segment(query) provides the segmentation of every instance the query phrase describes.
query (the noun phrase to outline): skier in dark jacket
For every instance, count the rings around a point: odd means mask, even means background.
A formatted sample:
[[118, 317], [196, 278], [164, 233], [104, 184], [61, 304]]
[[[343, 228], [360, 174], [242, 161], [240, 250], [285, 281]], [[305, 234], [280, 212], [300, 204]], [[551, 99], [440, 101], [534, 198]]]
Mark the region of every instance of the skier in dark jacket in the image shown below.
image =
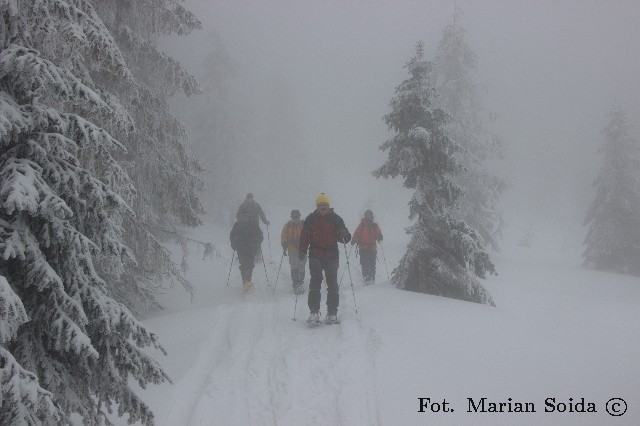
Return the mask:
[[374, 284], [375, 280], [376, 270], [377, 242], [382, 241], [383, 236], [378, 224], [373, 221], [374, 218], [372, 210], [366, 210], [363, 218], [354, 233], [351, 244], [357, 244], [360, 258], [360, 262], [362, 269], [362, 273], [365, 285], [369, 285]]
[[230, 233], [230, 241], [232, 249], [237, 252], [239, 263], [239, 267], [243, 283], [243, 293], [248, 293], [253, 289], [254, 285], [252, 281], [252, 272], [255, 266], [254, 259], [256, 254], [260, 249], [260, 245], [263, 240], [263, 234], [257, 223], [250, 219], [249, 215], [242, 212], [239, 216]]
[[260, 219], [266, 226], [270, 226], [270, 222], [268, 221], [264, 212], [260, 204], [255, 201], [252, 193], [248, 193], [243, 203], [239, 207], [236, 215], [236, 219], [238, 219], [240, 214], [244, 213], [249, 215], [250, 219], [258, 224]]
[[307, 322], [313, 325], [320, 323], [319, 309], [321, 297], [320, 290], [324, 272], [327, 284], [327, 312], [325, 323], [332, 324], [337, 322], [337, 311], [339, 304], [339, 292], [337, 280], [337, 273], [339, 265], [339, 252], [338, 243], [348, 243], [351, 238], [342, 218], [329, 207], [330, 200], [326, 194], [322, 193], [317, 197], [316, 202], [317, 209], [306, 217], [300, 237], [299, 254], [300, 259], [304, 258], [309, 250], [309, 262], [310, 278], [308, 300], [308, 304], [310, 311], [310, 316]]

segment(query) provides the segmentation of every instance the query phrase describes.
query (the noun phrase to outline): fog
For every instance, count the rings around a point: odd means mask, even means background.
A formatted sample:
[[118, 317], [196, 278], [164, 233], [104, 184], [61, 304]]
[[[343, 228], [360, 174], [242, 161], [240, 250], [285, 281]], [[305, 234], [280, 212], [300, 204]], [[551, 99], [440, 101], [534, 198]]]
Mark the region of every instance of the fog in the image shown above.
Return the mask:
[[[410, 193], [399, 181], [378, 181], [370, 175], [386, 158], [378, 148], [390, 135], [381, 118], [389, 111], [388, 105], [396, 86], [407, 76], [404, 64], [414, 53], [415, 42], [423, 39], [427, 56], [431, 58], [454, 11], [454, 1], [226, 1], [190, 0], [185, 3], [202, 21], [204, 30], [192, 35], [163, 41], [165, 48], [197, 75], [210, 45], [210, 33], [217, 34], [232, 60], [236, 76], [230, 80], [230, 98], [242, 113], [236, 122], [247, 134], [238, 147], [245, 160], [229, 178], [240, 202], [247, 191], [255, 192], [258, 201], [309, 211], [318, 192], [328, 192], [336, 209], [359, 213], [366, 207], [384, 210], [383, 219], [397, 218], [404, 225], [408, 211], [405, 203]], [[585, 210], [594, 195], [591, 184], [600, 164], [597, 152], [607, 113], [615, 104], [626, 110], [636, 133], [640, 107], [640, 25], [640, 4], [636, 1], [456, 1], [463, 14], [460, 22], [467, 31], [467, 42], [479, 57], [475, 80], [482, 89], [483, 106], [496, 118], [491, 128], [505, 139], [506, 159], [496, 166], [499, 174], [506, 176], [510, 186], [502, 201], [508, 231], [518, 237], [528, 226], [537, 229], [551, 225], [572, 231], [578, 239]], [[206, 168], [209, 158], [200, 156]]]

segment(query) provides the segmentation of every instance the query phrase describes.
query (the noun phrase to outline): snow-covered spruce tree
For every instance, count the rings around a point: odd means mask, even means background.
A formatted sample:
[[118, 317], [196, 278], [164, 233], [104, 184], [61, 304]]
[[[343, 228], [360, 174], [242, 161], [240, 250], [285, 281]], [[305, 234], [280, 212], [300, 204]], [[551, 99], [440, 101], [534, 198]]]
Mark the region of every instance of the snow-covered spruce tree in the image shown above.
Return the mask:
[[31, 425], [48, 422], [53, 423], [60, 421], [62, 416], [53, 401], [51, 393], [41, 388], [35, 374], [24, 369], [5, 347], [15, 338], [18, 328], [29, 320], [22, 302], [10, 286], [5, 277], [0, 276], [0, 385], [1, 389], [0, 398], [0, 425]]
[[392, 111], [383, 118], [395, 135], [380, 147], [390, 152], [386, 163], [374, 172], [375, 177], [403, 177], [405, 187], [416, 189], [409, 204], [409, 218], [418, 220], [407, 230], [411, 237], [408, 249], [393, 273], [392, 282], [399, 288], [469, 301], [494, 305], [492, 298], [475, 277], [484, 278], [487, 273], [495, 273], [494, 266], [483, 246], [481, 236], [463, 221], [457, 220], [453, 215], [464, 190], [454, 179], [466, 170], [458, 161], [456, 156], [462, 148], [443, 131], [450, 117], [443, 111], [432, 106], [435, 91], [429, 79], [433, 64], [425, 60], [423, 42], [416, 44], [416, 55], [406, 64], [410, 77], [399, 85], [390, 103]]
[[488, 130], [486, 113], [482, 107], [478, 89], [472, 75], [477, 66], [477, 56], [471, 49], [465, 39], [466, 30], [460, 24], [461, 11], [456, 8], [452, 23], [446, 26], [435, 56], [432, 80], [438, 96], [434, 101], [434, 106], [443, 109], [453, 118], [447, 125], [447, 132], [464, 150], [459, 159], [468, 172], [454, 179], [465, 189], [465, 194], [460, 200], [460, 209], [457, 216], [479, 232], [485, 242], [495, 250], [499, 248], [497, 239], [500, 235], [504, 221], [496, 205], [505, 189], [505, 181], [489, 170], [488, 161], [504, 158], [502, 141], [497, 135]]
[[638, 141], [629, 135], [630, 128], [624, 111], [616, 107], [609, 115], [609, 122], [603, 130], [604, 142], [599, 151], [603, 156], [602, 166], [594, 183], [596, 195], [585, 216], [584, 224], [589, 226], [584, 242], [586, 247], [583, 253], [584, 265], [596, 269], [613, 271], [640, 276], [640, 163], [638, 155]]
[[203, 189], [203, 183], [199, 176], [202, 170], [191, 151], [190, 144], [184, 124], [169, 111], [167, 98], [179, 92], [189, 95], [199, 92], [198, 84], [192, 75], [175, 59], [162, 52], [157, 45], [158, 36], [170, 34], [185, 35], [201, 27], [200, 22], [177, 1], [153, 0], [91, 0], [98, 14], [114, 38], [133, 76], [129, 79], [122, 79], [100, 69], [91, 70], [91, 78], [118, 98], [133, 118], [136, 130], [127, 133], [106, 127], [128, 150], [116, 157], [130, 177], [137, 190], [130, 198], [124, 198], [137, 214], [124, 219], [124, 241], [136, 255], [137, 265], [118, 277], [110, 276], [111, 290], [116, 298], [140, 313], [158, 306], [154, 296], [168, 283], [178, 282], [193, 295], [193, 286], [183, 277], [183, 271], [160, 243], [169, 236], [177, 237], [185, 248], [187, 241], [176, 232], [176, 226], [195, 226], [201, 223], [200, 217], [204, 212], [197, 193]]
[[132, 129], [131, 119], [122, 106], [109, 94], [92, 83], [88, 71], [100, 69], [123, 80], [131, 78], [123, 58], [114, 41], [90, 4], [85, 1], [44, 0], [36, 2], [0, 2], [0, 227], [0, 425], [70, 424], [70, 415], [77, 412], [86, 424], [107, 424], [106, 414], [116, 404], [119, 414], [128, 414], [131, 421], [153, 424], [153, 413], [128, 385], [130, 377], [142, 386], [169, 380], [158, 363], [141, 350], [148, 345], [162, 350], [155, 335], [139, 323], [124, 306], [109, 297], [108, 286], [95, 267], [98, 262], [117, 276], [133, 261], [133, 254], [122, 241], [122, 219], [132, 212], [120, 195], [135, 192], [132, 183], [111, 154], [125, 149], [102, 126], [108, 126], [124, 131]]

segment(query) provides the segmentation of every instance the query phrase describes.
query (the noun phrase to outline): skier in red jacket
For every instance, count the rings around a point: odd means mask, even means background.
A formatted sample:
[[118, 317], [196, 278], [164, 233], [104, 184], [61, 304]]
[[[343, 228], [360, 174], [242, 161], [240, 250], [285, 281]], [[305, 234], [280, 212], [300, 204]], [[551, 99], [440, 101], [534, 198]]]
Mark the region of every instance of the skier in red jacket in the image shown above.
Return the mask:
[[362, 269], [362, 273], [365, 285], [369, 285], [374, 284], [375, 280], [376, 270], [377, 242], [382, 241], [383, 236], [378, 224], [373, 221], [374, 216], [372, 210], [366, 210], [363, 218], [354, 233], [351, 244], [358, 244], [360, 262]]

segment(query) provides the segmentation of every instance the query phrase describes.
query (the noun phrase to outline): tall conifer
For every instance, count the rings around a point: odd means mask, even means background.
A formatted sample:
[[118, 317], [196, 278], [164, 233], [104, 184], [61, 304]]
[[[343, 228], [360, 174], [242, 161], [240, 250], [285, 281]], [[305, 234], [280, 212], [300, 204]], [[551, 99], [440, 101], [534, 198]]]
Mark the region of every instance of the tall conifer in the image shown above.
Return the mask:
[[137, 321], [126, 307], [112, 299], [102, 270], [117, 278], [136, 257], [123, 241], [123, 220], [134, 213], [124, 199], [138, 190], [116, 159], [128, 151], [106, 128], [125, 134], [134, 131], [134, 122], [120, 102], [91, 78], [91, 73], [100, 72], [127, 83], [133, 79], [121, 51], [88, 1], [43, 0], [36, 2], [0, 2], [0, 53], [0, 389], [0, 423], [9, 425], [69, 423], [71, 413], [78, 413], [86, 424], [108, 424], [106, 415], [115, 403], [120, 414], [128, 413], [130, 420], [153, 424], [153, 413], [128, 385], [131, 378], [143, 386], [169, 379], [156, 361], [141, 350], [148, 345], [161, 349], [156, 336]]
[[477, 55], [471, 49], [465, 39], [466, 32], [460, 23], [461, 12], [457, 7], [452, 20], [445, 28], [434, 59], [435, 65], [432, 72], [432, 80], [438, 95], [433, 104], [451, 115], [452, 119], [447, 125], [447, 132], [464, 150], [459, 156], [461, 164], [467, 169], [466, 173], [454, 179], [465, 189], [465, 194], [460, 200], [460, 209], [457, 216], [478, 231], [487, 245], [497, 250], [499, 246], [497, 239], [501, 232], [504, 222], [497, 205], [500, 198], [506, 187], [505, 181], [490, 170], [490, 162], [504, 157], [502, 139], [487, 128], [487, 113], [482, 107], [479, 91], [473, 79], [473, 73], [477, 67]]
[[[133, 131], [123, 132], [116, 128], [107, 128], [128, 150], [118, 154], [117, 159], [130, 177], [137, 191], [122, 195], [136, 214], [124, 217], [124, 240], [135, 254], [137, 262], [118, 276], [109, 273], [110, 288], [116, 298], [140, 313], [158, 306], [154, 296], [168, 283], [177, 282], [193, 295], [193, 287], [185, 278], [180, 267], [160, 243], [169, 236], [180, 236], [175, 232], [178, 227], [199, 225], [204, 211], [197, 194], [204, 188], [200, 175], [202, 168], [192, 153], [189, 139], [184, 125], [169, 109], [167, 99], [177, 93], [183, 93], [188, 96], [201, 92], [198, 83], [179, 61], [163, 52], [158, 46], [158, 38], [162, 35], [174, 34], [181, 36], [201, 28], [201, 24], [192, 13], [183, 7], [179, 1], [149, 0], [92, 0], [93, 5], [121, 51], [126, 65], [131, 71], [131, 78], [122, 79], [99, 68], [90, 70], [90, 78], [111, 93], [131, 115], [134, 126]], [[186, 247], [186, 240], [181, 238], [182, 247]]]
[[424, 46], [421, 42], [416, 45], [416, 53], [406, 65], [410, 76], [396, 88], [396, 93], [390, 103], [391, 111], [384, 119], [390, 129], [396, 134], [382, 145], [381, 149], [389, 152], [387, 161], [374, 172], [374, 176], [387, 178], [401, 176], [404, 180], [404, 186], [415, 190], [409, 205], [409, 217], [417, 221], [407, 230], [411, 237], [407, 251], [394, 271], [392, 281], [398, 288], [493, 305], [493, 299], [475, 277], [484, 278], [487, 273], [494, 273], [494, 267], [482, 244], [482, 239], [475, 229], [469, 227], [466, 223], [455, 218], [454, 214], [464, 190], [455, 179], [466, 171], [456, 157], [462, 148], [446, 134], [445, 127], [450, 118], [443, 110], [433, 106], [433, 99], [436, 93], [430, 78], [434, 65], [424, 59]]

